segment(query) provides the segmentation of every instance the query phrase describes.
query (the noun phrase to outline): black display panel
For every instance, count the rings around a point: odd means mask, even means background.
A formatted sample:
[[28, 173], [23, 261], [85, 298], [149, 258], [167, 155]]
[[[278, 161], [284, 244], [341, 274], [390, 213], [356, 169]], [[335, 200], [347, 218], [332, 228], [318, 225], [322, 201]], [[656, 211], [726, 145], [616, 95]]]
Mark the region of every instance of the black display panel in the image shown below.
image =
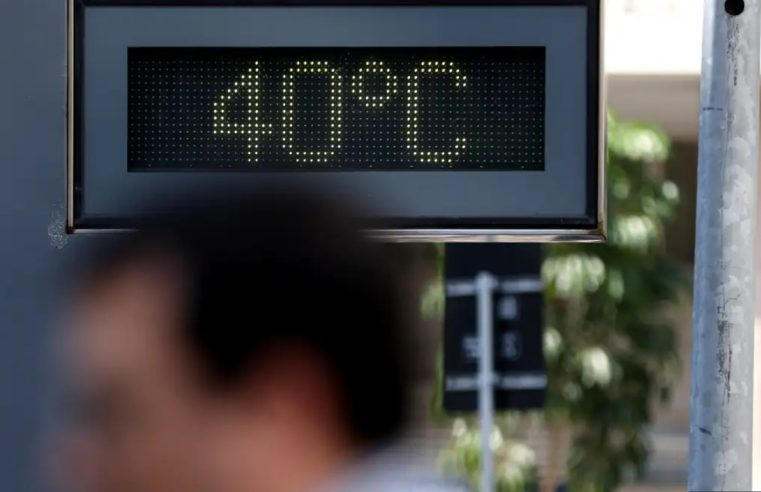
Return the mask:
[[132, 171], [251, 170], [503, 170], [542, 171], [545, 167], [545, 48], [538, 47], [465, 48], [129, 48], [128, 53], [128, 169]]

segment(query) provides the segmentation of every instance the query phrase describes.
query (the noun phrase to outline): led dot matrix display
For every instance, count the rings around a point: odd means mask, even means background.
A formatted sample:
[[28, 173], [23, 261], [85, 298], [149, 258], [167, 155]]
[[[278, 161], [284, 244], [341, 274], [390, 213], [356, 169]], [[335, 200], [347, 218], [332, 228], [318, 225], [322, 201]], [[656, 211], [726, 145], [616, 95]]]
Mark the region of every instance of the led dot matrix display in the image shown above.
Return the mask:
[[128, 163], [130, 171], [215, 170], [405, 170], [544, 170], [545, 137], [545, 48], [509, 48], [350, 48], [130, 48], [128, 66]]

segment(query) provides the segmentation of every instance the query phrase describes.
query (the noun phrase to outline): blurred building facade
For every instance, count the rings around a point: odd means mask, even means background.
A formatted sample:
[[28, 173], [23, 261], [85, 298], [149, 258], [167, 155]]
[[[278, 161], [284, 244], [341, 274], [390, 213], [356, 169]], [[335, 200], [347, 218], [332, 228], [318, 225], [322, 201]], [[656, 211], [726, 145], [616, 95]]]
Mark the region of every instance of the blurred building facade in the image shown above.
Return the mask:
[[[668, 233], [668, 247], [670, 254], [683, 261], [687, 269], [692, 267], [694, 255], [695, 221], [703, 18], [703, 2], [696, 0], [607, 0], [606, 5], [606, 69], [608, 76], [608, 105], [625, 120], [641, 120], [659, 124], [674, 141], [673, 156], [666, 169], [669, 178], [679, 185], [681, 196], [680, 216]], [[638, 486], [635, 490], [683, 489], [686, 477], [689, 418], [691, 331], [691, 303], [688, 299], [674, 314], [681, 328], [681, 357], [684, 369], [681, 380], [670, 406], [657, 412], [657, 422], [653, 430], [654, 454], [648, 478], [649, 483]], [[761, 401], [756, 406], [755, 444], [758, 451], [761, 440]], [[756, 401], [759, 401], [761, 373], [756, 363]], [[761, 484], [761, 470], [755, 470], [754, 483], [756, 490]], [[757, 334], [756, 351], [761, 353]]]

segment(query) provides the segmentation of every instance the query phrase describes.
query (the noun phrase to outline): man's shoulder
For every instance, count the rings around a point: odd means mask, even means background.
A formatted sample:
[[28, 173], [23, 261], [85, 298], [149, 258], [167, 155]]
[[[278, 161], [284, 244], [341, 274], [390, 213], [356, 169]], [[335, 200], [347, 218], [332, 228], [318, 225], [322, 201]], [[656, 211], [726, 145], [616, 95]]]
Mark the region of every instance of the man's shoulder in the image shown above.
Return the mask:
[[405, 467], [381, 467], [355, 474], [350, 481], [344, 483], [339, 492], [467, 492], [467, 488], [461, 480], [441, 477], [437, 475], [423, 472]]
[[402, 491], [419, 492], [467, 492], [465, 487], [461, 483], [457, 483], [454, 481], [448, 481], [441, 479], [436, 480], [431, 479], [429, 480], [413, 480], [406, 482], [401, 482], [397, 484], [392, 489], [388, 489], [388, 492], [398, 492]]
[[425, 464], [425, 460], [420, 460], [421, 453], [415, 452], [414, 448], [403, 446], [395, 446], [368, 456], [363, 460], [355, 464], [342, 478], [334, 483], [338, 487], [330, 487], [327, 492], [467, 492], [468, 488], [463, 480], [447, 477], [443, 477], [436, 473], [432, 472], [430, 464]]
[[455, 481], [448, 481], [443, 479], [407, 478], [390, 477], [386, 480], [375, 478], [376, 479], [360, 480], [354, 481], [351, 485], [351, 491], [348, 489], [343, 489], [339, 492], [467, 492], [467, 490], [462, 484]]

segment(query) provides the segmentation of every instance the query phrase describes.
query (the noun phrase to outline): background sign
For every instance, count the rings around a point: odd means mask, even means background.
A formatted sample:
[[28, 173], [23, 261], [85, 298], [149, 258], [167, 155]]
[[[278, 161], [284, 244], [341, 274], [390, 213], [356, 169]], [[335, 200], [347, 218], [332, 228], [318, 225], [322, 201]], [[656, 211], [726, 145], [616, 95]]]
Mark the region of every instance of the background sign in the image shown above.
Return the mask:
[[[471, 282], [479, 272], [489, 272], [498, 278], [499, 284], [494, 297], [494, 357], [497, 380], [494, 401], [496, 410], [539, 408], [543, 407], [547, 381], [547, 374], [543, 351], [543, 300], [540, 273], [542, 255], [541, 246], [521, 244], [494, 245], [455, 244], [446, 246], [446, 277], [449, 288]], [[447, 411], [477, 411], [479, 341], [477, 337], [476, 312], [476, 296], [447, 296], [445, 315], [444, 406]]]

